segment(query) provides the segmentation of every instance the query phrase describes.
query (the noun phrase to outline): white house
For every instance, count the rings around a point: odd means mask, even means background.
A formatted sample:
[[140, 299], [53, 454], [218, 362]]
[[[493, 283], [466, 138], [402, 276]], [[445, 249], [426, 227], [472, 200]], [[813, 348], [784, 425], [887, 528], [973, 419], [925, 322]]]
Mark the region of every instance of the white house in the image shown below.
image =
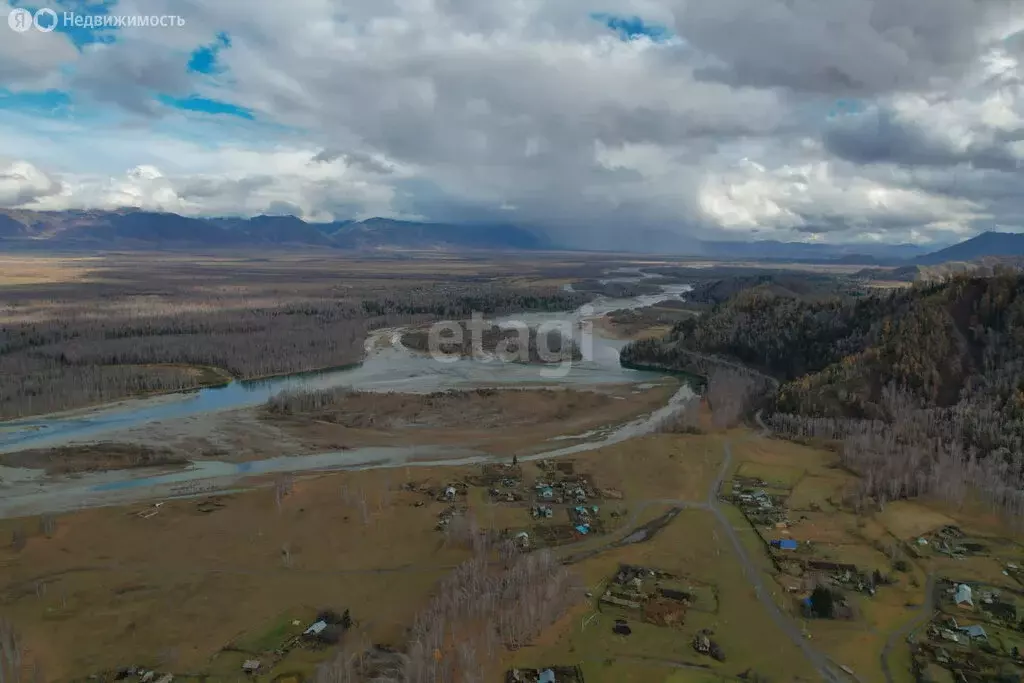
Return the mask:
[[958, 607], [965, 608], [974, 608], [971, 588], [966, 584], [960, 584], [957, 588], [955, 596], [955, 602]]

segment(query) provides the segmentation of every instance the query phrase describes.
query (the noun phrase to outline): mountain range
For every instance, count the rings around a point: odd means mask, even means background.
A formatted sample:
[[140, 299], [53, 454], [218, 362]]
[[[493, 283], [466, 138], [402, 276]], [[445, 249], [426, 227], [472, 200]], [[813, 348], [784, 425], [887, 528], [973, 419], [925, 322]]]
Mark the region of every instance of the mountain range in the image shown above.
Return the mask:
[[[512, 225], [431, 223], [380, 218], [313, 223], [291, 216], [199, 218], [129, 209], [110, 211], [97, 210], [46, 212], [19, 210], [0, 210], [0, 250], [43, 249], [52, 251], [105, 250], [211, 249], [230, 247], [327, 248], [365, 251], [395, 249], [440, 250], [554, 250], [570, 248], [541, 231]], [[988, 256], [1024, 256], [1024, 234], [987, 232], [960, 243], [932, 252], [918, 245], [839, 245], [769, 241], [698, 241], [658, 230], [637, 233], [632, 250], [641, 253], [668, 253], [709, 258], [824, 262], [887, 266], [914, 265], [925, 266], [955, 261], [970, 262]]]
[[357, 250], [397, 248], [404, 249], [497, 249], [538, 250], [552, 247], [546, 236], [517, 226], [501, 225], [461, 225], [404, 221], [383, 218], [325, 223], [309, 223], [293, 216], [258, 216], [251, 218], [193, 218], [174, 214], [128, 210], [43, 212], [8, 210], [0, 212], [0, 248], [35, 248], [56, 250], [111, 249], [115, 250], [244, 247], [270, 247], [331, 248]]

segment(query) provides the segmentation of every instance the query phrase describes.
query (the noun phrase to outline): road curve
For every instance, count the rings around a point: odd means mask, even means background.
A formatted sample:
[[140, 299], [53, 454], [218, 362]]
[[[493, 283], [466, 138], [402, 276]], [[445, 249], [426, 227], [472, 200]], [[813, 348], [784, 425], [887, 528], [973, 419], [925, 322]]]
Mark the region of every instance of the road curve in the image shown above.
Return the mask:
[[931, 617], [934, 609], [935, 589], [935, 574], [928, 573], [925, 589], [925, 600], [918, 609], [919, 615], [913, 619], [902, 628], [890, 635], [886, 642], [881, 655], [881, 665], [887, 683], [894, 683], [894, 679], [889, 662], [889, 658], [893, 647], [910, 633], [928, 621]]

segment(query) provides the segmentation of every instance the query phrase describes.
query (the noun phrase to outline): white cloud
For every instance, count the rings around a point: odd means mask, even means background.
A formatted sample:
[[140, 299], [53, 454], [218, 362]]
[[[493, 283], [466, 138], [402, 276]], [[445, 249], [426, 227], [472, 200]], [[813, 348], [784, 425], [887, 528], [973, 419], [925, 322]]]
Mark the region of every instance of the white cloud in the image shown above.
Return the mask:
[[[182, 15], [186, 27], [121, 31], [117, 42], [76, 51], [63, 35], [38, 34], [30, 45], [13, 34], [0, 41], [0, 87], [41, 89], [45, 83], [67, 83], [91, 120], [56, 121], [0, 116], [0, 149], [53, 181], [4, 180], [0, 202], [28, 201], [33, 208], [110, 207], [123, 203], [193, 214], [258, 213], [287, 202], [311, 218], [417, 214], [439, 220], [512, 220], [549, 227], [576, 244], [610, 244], [638, 227], [708, 236], [718, 231], [796, 239], [903, 241], [1016, 223], [1024, 213], [1007, 189], [1024, 179], [1015, 164], [1024, 154], [1024, 102], [1020, 74], [1024, 43], [1008, 35], [1024, 26], [1024, 13], [1016, 0], [933, 0], [624, 0], [618, 3], [454, 0], [250, 1], [121, 0], [117, 12]], [[211, 97], [253, 110], [262, 125], [182, 115], [154, 102], [153, 92]], [[674, 29], [683, 39], [622, 41], [590, 16], [594, 11], [636, 16]], [[213, 76], [187, 74], [189, 51], [213, 41], [222, 30], [233, 44], [218, 55], [227, 72]], [[832, 98], [857, 98], [866, 111], [823, 125]]]

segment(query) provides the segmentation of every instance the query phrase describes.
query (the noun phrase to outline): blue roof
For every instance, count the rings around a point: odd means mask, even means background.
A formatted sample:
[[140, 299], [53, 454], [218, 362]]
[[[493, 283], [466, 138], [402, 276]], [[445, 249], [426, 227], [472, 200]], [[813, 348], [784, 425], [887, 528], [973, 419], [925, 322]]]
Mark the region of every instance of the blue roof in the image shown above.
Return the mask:
[[587, 525], [578, 525], [580, 526], [576, 526], [576, 530], [580, 533], [583, 534], [587, 534], [589, 531], [589, 526]]
[[553, 670], [548, 669], [541, 672], [538, 679], [538, 683], [556, 683], [555, 676]]
[[787, 549], [794, 550], [798, 548], [798, 544], [795, 540], [789, 539], [783, 539], [778, 541], [778, 547], [782, 549]]
[[982, 638], [987, 639], [987, 634], [981, 625], [968, 625], [970, 626], [960, 627], [960, 631], [967, 633], [972, 638]]

